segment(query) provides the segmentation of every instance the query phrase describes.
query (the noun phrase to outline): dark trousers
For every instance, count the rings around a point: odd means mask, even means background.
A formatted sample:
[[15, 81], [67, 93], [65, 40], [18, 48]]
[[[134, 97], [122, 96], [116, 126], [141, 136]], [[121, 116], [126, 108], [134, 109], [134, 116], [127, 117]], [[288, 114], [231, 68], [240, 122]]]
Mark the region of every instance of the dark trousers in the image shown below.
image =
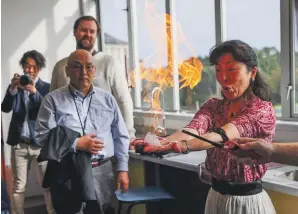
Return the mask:
[[72, 184], [71, 181], [66, 182], [62, 184], [56, 182], [55, 185], [51, 185], [51, 190], [53, 205], [55, 210], [57, 214], [113, 214], [116, 203], [115, 190], [114, 174], [113, 171], [111, 161], [108, 161], [101, 165], [92, 169], [93, 173], [93, 179], [96, 196], [97, 201], [92, 201], [82, 202], [80, 194], [75, 192], [71, 192], [71, 186], [77, 184]]

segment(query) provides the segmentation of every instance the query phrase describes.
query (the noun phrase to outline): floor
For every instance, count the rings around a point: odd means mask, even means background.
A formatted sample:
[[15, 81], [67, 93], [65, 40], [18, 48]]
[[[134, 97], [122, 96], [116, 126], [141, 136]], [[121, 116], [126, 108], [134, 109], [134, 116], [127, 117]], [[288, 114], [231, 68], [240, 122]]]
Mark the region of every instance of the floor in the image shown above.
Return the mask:
[[45, 205], [41, 205], [37, 206], [29, 208], [25, 208], [25, 209], [24, 213], [27, 214], [47, 214], [46, 208]]
[[47, 214], [46, 207], [44, 201], [44, 197], [42, 196], [33, 196], [35, 197], [26, 198], [25, 201], [24, 208], [25, 206], [24, 213], [27, 214]]

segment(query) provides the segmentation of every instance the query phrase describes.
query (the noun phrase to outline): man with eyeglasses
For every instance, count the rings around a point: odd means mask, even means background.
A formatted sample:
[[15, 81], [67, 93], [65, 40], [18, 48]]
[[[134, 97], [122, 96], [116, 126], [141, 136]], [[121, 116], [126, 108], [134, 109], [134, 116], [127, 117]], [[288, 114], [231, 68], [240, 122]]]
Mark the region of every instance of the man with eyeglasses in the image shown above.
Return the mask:
[[[135, 133], [133, 117], [133, 104], [132, 99], [130, 94], [126, 77], [126, 74], [118, 69], [117, 63], [115, 59], [109, 55], [102, 52], [97, 52], [94, 47], [96, 39], [100, 32], [100, 28], [98, 22], [94, 17], [90, 16], [82, 16], [75, 21], [73, 29], [73, 33], [76, 40], [76, 49], [83, 49], [89, 52], [93, 55], [95, 66], [96, 64], [96, 73], [95, 77], [93, 81], [94, 86], [102, 88], [112, 93], [116, 100], [119, 106], [127, 128], [129, 133], [130, 138], [132, 141], [135, 137]], [[67, 62], [67, 57], [57, 62], [53, 70], [51, 82], [50, 91], [52, 91], [63, 86], [68, 85], [69, 81], [70, 81], [65, 71], [65, 67]]]
[[77, 213], [92, 214], [110, 214], [114, 213], [115, 201], [115, 195], [114, 176], [111, 159], [114, 155], [117, 160], [117, 187], [124, 192], [127, 191], [129, 183], [128, 170], [128, 159], [129, 135], [115, 98], [108, 92], [93, 85], [92, 83], [96, 72], [96, 68], [92, 55], [86, 50], [78, 49], [68, 57], [66, 69], [66, 73], [70, 80], [69, 84], [50, 93], [45, 97], [39, 111], [36, 128], [36, 137], [44, 146], [41, 152], [41, 157], [49, 160], [47, 172], [43, 185], [51, 188], [53, 204], [55, 209], [58, 214], [73, 214]]
[[[38, 76], [41, 69], [45, 67], [45, 63], [46, 61], [42, 54], [34, 50], [24, 53], [19, 63], [23, 70], [24, 75], [22, 75], [15, 73], [7, 90], [3, 101], [1, 105], [2, 112], [8, 113], [13, 111], [8, 134], [7, 142], [11, 147], [11, 164], [13, 175], [12, 213], [23, 214], [24, 212], [24, 194], [26, 189], [28, 176], [31, 162], [36, 160], [40, 153], [41, 146], [35, 137], [34, 133], [37, 114], [43, 98], [49, 91], [50, 84], [41, 80]], [[49, 214], [54, 212], [51, 201], [50, 193], [49, 189], [45, 189], [44, 195], [47, 207], [47, 211]], [[42, 180], [44, 176], [47, 164], [48, 163], [44, 161], [38, 163], [37, 174], [38, 172], [38, 181]], [[22, 82], [22, 79], [28, 80]]]

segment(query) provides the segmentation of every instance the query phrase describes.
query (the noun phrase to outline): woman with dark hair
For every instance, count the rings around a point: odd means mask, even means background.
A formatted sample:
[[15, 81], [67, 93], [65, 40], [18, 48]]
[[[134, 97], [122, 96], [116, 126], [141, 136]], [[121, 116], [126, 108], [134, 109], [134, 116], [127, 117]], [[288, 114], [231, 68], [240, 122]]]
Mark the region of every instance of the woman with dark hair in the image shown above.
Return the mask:
[[[274, 135], [276, 119], [274, 109], [270, 100], [270, 89], [266, 83], [262, 79], [257, 67], [258, 63], [256, 54], [252, 48], [247, 44], [238, 40], [230, 40], [212, 48], [210, 54], [210, 64], [215, 65], [216, 73], [216, 78], [221, 87], [223, 99], [214, 98], [210, 99], [203, 104], [192, 120], [184, 129], [199, 135], [214, 142], [221, 143], [242, 137], [261, 138], [271, 143]], [[165, 139], [175, 145], [170, 147], [179, 152], [186, 153], [192, 151], [207, 150], [207, 155], [205, 163], [206, 168], [212, 176], [212, 187], [209, 192], [205, 208], [205, 214], [216, 214], [220, 213], [229, 214], [264, 214], [271, 214], [276, 212], [268, 195], [262, 188], [261, 179], [264, 175], [267, 169], [267, 164], [254, 165], [250, 166], [239, 162], [234, 156], [229, 154], [229, 150], [222, 147], [214, 147], [207, 143], [199, 139], [193, 138], [179, 130]]]
[[[257, 68], [258, 64], [257, 56], [252, 47], [242, 41], [236, 40], [229, 40], [211, 49], [209, 60], [212, 65], [215, 65], [216, 73], [216, 78], [221, 87], [223, 99], [214, 98], [205, 102], [189, 124], [184, 129], [200, 135], [210, 140], [220, 143], [242, 137], [246, 137], [261, 138], [271, 143], [274, 135], [276, 119], [274, 109], [270, 101], [271, 97], [271, 92], [269, 87], [263, 80]], [[207, 143], [198, 139], [190, 139], [189, 136], [181, 132], [177, 132], [167, 138], [168, 141], [172, 141], [177, 140], [182, 152], [188, 152], [191, 150], [202, 150], [207, 149], [207, 155], [205, 164], [212, 177], [212, 187], [209, 192], [205, 208], [205, 213], [210, 214], [221, 213], [230, 214], [234, 213], [241, 214], [247, 213], [258, 214], [271, 214], [276, 212], [269, 197], [266, 192], [262, 189], [261, 179], [264, 175], [267, 169], [267, 164], [249, 166], [238, 162], [234, 157], [230, 155], [228, 150], [211, 146]]]

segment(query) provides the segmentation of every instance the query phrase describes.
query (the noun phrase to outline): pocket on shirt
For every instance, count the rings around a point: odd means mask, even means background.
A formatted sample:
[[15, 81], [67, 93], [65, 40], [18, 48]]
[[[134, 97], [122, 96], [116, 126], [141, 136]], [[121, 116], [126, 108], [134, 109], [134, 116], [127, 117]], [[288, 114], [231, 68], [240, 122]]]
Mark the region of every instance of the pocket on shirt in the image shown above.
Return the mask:
[[77, 116], [76, 114], [66, 113], [62, 113], [58, 112], [57, 117], [57, 125], [60, 125], [68, 127], [68, 126], [70, 127], [72, 127], [75, 126], [73, 125], [78, 123], [78, 121], [76, 117]]
[[95, 129], [96, 128], [98, 130], [106, 130], [110, 129], [112, 122], [114, 118], [114, 115], [112, 111], [99, 109], [93, 109], [91, 110], [90, 111], [90, 118]]

